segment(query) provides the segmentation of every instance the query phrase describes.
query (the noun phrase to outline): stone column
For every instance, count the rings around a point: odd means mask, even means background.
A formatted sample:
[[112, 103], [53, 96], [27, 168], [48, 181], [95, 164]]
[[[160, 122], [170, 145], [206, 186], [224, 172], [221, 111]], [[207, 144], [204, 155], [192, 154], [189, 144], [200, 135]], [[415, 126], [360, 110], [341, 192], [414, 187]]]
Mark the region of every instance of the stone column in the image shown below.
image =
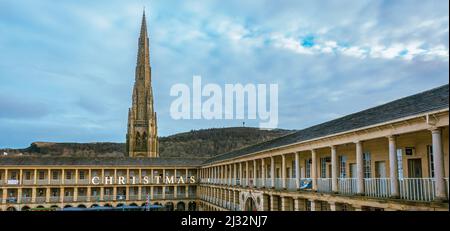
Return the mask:
[[[17, 203], [20, 204], [22, 199], [22, 189], [20, 186], [17, 190]], [[7, 190], [6, 188], [5, 190]]]
[[37, 176], [38, 172], [36, 168], [34, 171], [34, 177], [33, 181], [35, 183], [33, 183], [35, 187], [37, 184]]
[[330, 211], [337, 211], [336, 208], [336, 203], [334, 202], [328, 202], [330, 206]]
[[253, 160], [253, 187], [256, 187], [257, 181], [256, 183], [257, 179], [257, 165], [256, 160]]
[[79, 173], [79, 169], [75, 169], [75, 185], [78, 185], [78, 181], [79, 175], [78, 177]]
[[269, 200], [269, 195], [263, 194], [262, 199], [262, 210], [265, 211], [270, 211], [270, 205], [268, 204]]
[[317, 206], [315, 200], [309, 200], [310, 202], [311, 211], [318, 211]]
[[360, 195], [364, 195], [364, 171], [363, 152], [362, 141], [357, 141], [356, 143], [355, 141], [356, 147], [356, 154], [357, 174], [357, 193]]
[[166, 191], [166, 186], [162, 186], [162, 199], [165, 199]]
[[85, 201], [90, 202], [91, 200], [91, 187], [87, 187], [87, 191], [86, 194], [87, 200]]
[[[186, 181], [184, 182], [188, 182], [189, 180], [189, 171], [187, 168], [185, 169]], [[196, 180], [198, 180], [197, 178]]]
[[447, 199], [446, 192], [446, 185], [444, 179], [444, 156], [442, 150], [442, 142], [441, 129], [439, 128], [435, 128], [431, 130], [432, 136], [432, 150], [434, 163], [434, 174], [436, 194], [436, 200], [443, 201]]
[[299, 163], [300, 155], [299, 157], [300, 153], [298, 152], [296, 152], [295, 155], [295, 171], [296, 177], [295, 175], [296, 187], [298, 191], [300, 188], [300, 161]]
[[154, 198], [154, 186], [151, 186], [150, 189], [150, 199], [153, 200]]
[[243, 175], [242, 166], [242, 162], [240, 162], [239, 165], [239, 174], [240, 184], [242, 187]]
[[336, 146], [331, 146], [331, 165], [332, 185], [332, 192], [337, 193], [338, 191], [338, 162]]
[[31, 203], [35, 203], [36, 201], [37, 194], [36, 191], [36, 187], [33, 187], [32, 190], [31, 199]]
[[60, 198], [59, 199], [62, 204], [64, 201], [64, 195], [65, 197], [64, 193], [65, 189], [62, 187], [59, 188], [60, 192]]
[[18, 182], [19, 180], [19, 185], [22, 185], [23, 181], [22, 177], [23, 179], [23, 169], [20, 169], [19, 171]]
[[50, 199], [51, 191], [49, 187], [47, 187], [46, 190], [46, 198], [45, 202], [48, 203], [50, 202]]
[[312, 184], [312, 188], [315, 192], [317, 189], [317, 155], [316, 150], [312, 149], [311, 151], [312, 157], [311, 172]]
[[3, 190], [2, 201], [5, 202], [6, 201], [8, 196], [7, 194], [7, 190], [5, 187]]
[[275, 188], [275, 161], [273, 156], [269, 157], [271, 158], [271, 187], [274, 188]]
[[249, 187], [249, 165], [247, 160], [245, 163], [246, 164], [245, 168], [246, 166], [245, 176], [246, 186]]
[[390, 176], [391, 196], [391, 197], [396, 198], [400, 197], [399, 196], [399, 191], [398, 170], [398, 161], [396, 151], [396, 137], [394, 136], [390, 136], [388, 137], [389, 147], [389, 158]]
[[282, 188], [284, 189], [288, 188], [286, 186], [286, 155], [284, 154], [281, 155], [282, 159], [281, 176]]
[[265, 185], [266, 174], [265, 169], [266, 171], [265, 166], [265, 160], [263, 157], [261, 160], [261, 182], [262, 180], [261, 184], [262, 183], [261, 185], [263, 188], [267, 185]]
[[235, 186], [237, 184], [236, 179], [237, 181], [237, 165], [235, 162], [233, 165], [233, 181]]
[[304, 211], [305, 209], [304, 210], [305, 206], [305, 201], [304, 199], [296, 198], [294, 201], [294, 210], [297, 211]]
[[282, 211], [291, 211], [291, 198], [287, 197], [282, 197]]
[[76, 187], [74, 187], [74, 191], [73, 200], [75, 202], [77, 202], [78, 198], [78, 188]]
[[177, 199], [178, 195], [177, 196], [178, 192], [178, 186], [175, 185], [174, 188], [174, 192], [173, 190], [174, 194], [174, 199]]
[[104, 187], [101, 187], [99, 188], [100, 192], [100, 201], [103, 201], [104, 199], [104, 191], [105, 191]]
[[278, 211], [278, 198], [277, 200], [276, 196], [271, 196], [271, 202], [270, 200], [271, 204], [271, 211]]
[[50, 185], [51, 179], [51, 171], [52, 170], [48, 169], [48, 173], [47, 178], [49, 186]]

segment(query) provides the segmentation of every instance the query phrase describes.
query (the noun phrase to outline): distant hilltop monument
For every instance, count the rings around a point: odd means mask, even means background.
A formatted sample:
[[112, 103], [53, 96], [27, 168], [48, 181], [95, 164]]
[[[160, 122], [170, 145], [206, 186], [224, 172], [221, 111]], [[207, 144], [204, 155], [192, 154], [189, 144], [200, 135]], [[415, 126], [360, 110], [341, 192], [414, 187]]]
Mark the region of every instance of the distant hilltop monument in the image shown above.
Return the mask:
[[159, 157], [157, 131], [157, 116], [154, 110], [152, 89], [151, 80], [151, 70], [149, 54], [149, 41], [146, 22], [145, 12], [144, 10], [142, 20], [138, 48], [137, 61], [135, 73], [135, 82], [132, 97], [132, 105], [128, 113], [128, 131], [126, 137], [126, 151], [129, 157]]

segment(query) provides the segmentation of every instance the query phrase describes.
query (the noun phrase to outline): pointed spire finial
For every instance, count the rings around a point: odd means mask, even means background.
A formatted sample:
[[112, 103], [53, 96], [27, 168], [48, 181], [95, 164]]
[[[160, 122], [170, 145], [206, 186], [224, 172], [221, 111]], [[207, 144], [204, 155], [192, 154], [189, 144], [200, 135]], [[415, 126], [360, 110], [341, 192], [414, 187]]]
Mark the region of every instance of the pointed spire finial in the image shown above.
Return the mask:
[[141, 31], [140, 35], [142, 35], [139, 37], [147, 37], [147, 27], [146, 22], [145, 9], [145, 5], [143, 8], [143, 13], [141, 27]]

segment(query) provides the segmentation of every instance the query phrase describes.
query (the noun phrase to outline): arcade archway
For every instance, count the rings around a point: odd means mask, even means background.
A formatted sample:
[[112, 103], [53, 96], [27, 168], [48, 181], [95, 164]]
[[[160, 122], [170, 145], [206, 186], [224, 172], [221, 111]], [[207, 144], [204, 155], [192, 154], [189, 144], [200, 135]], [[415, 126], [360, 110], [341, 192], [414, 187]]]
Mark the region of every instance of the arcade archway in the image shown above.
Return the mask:
[[244, 210], [247, 211], [257, 211], [257, 208], [256, 203], [252, 197], [248, 197], [245, 203], [245, 207]]

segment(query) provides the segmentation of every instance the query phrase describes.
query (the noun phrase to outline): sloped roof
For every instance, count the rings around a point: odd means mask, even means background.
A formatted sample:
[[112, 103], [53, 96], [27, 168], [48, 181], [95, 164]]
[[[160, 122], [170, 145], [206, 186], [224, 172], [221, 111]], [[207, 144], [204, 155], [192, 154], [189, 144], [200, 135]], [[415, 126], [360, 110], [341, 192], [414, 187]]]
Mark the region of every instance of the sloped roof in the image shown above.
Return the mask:
[[436, 88], [417, 94], [403, 98], [375, 107], [352, 114], [327, 122], [304, 129], [294, 133], [271, 140], [219, 155], [206, 160], [205, 164], [224, 160], [240, 156], [258, 152], [283, 146], [313, 139], [365, 127], [386, 122], [435, 110], [444, 109], [449, 107], [449, 84]]

